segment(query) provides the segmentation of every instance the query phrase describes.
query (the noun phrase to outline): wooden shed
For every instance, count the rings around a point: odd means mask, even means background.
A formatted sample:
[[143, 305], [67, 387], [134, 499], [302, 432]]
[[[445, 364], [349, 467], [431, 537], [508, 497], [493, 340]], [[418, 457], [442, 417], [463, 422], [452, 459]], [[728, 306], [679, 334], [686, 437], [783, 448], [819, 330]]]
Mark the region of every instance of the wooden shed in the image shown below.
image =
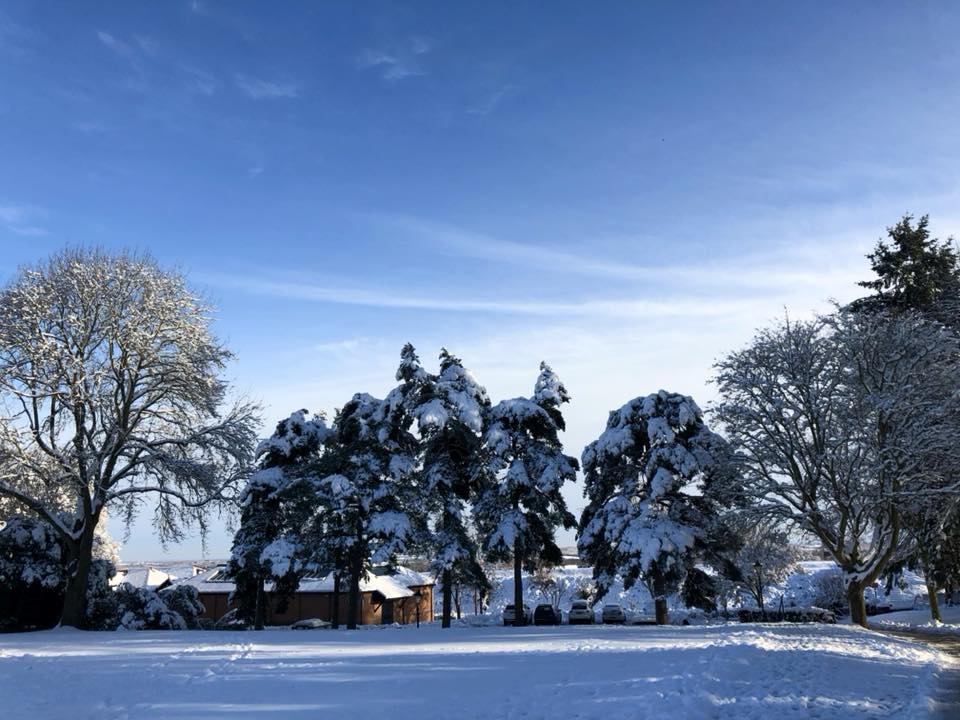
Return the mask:
[[[417, 609], [419, 605], [419, 621], [424, 622], [433, 620], [433, 582], [418, 573], [404, 569], [399, 576], [372, 574], [361, 583], [361, 604], [358, 620], [360, 624], [409, 624], [417, 621]], [[266, 621], [268, 625], [288, 625], [299, 620], [317, 618], [331, 622], [334, 596], [332, 578], [305, 578], [282, 611], [279, 600], [273, 597], [268, 584], [266, 595], [267, 600]], [[228, 598], [235, 589], [223, 565], [179, 582], [196, 587], [205, 610], [202, 617], [217, 621], [233, 608]], [[342, 623], [346, 621], [349, 599], [346, 589], [340, 593], [339, 617]]]

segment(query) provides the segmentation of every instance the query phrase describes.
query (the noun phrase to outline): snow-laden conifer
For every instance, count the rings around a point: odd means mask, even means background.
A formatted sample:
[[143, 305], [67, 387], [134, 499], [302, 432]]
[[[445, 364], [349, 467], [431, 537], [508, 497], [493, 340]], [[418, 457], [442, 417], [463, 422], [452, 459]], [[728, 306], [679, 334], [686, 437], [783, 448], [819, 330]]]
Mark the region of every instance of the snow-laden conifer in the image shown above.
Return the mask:
[[559, 564], [563, 557], [554, 537], [558, 527], [571, 528], [577, 523], [568, 510], [561, 491], [565, 483], [575, 481], [578, 464], [575, 458], [565, 455], [558, 435], [565, 427], [560, 406], [571, 399], [559, 378], [546, 363], [542, 363], [532, 398], [520, 397], [502, 401], [490, 409], [488, 425], [484, 433], [484, 448], [489, 457], [488, 468], [493, 476], [481, 491], [475, 510], [485, 550], [493, 560], [514, 560], [514, 601], [517, 624], [524, 624], [522, 574], [523, 566], [532, 569], [539, 564]]
[[646, 583], [655, 600], [657, 623], [667, 622], [666, 596], [680, 588], [694, 564], [712, 551], [710, 546], [719, 506], [713, 491], [713, 481], [730, 470], [727, 444], [704, 424], [701, 411], [691, 397], [664, 391], [634, 399], [610, 414], [605, 432], [584, 450], [582, 457], [588, 503], [582, 515], [578, 544], [581, 555], [593, 564], [598, 596], [603, 596], [620, 574], [627, 589], [639, 579]]

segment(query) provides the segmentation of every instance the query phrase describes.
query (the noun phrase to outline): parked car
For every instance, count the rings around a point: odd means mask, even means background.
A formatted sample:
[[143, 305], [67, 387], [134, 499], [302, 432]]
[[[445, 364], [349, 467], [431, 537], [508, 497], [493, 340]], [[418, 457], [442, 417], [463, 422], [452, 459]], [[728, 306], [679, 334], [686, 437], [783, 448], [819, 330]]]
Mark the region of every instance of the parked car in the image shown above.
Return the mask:
[[247, 630], [247, 625], [239, 616], [237, 608], [230, 610], [218, 619], [213, 627], [217, 630]]
[[317, 618], [309, 618], [294, 622], [290, 627], [295, 630], [327, 629], [333, 627], [330, 622]]
[[533, 621], [535, 625], [558, 625], [562, 624], [562, 612], [559, 607], [548, 604], [540, 604], [535, 609], [533, 617]]
[[595, 621], [595, 616], [591, 606], [587, 601], [574, 601], [571, 605], [568, 615], [568, 621], [570, 625], [579, 624], [593, 624]]
[[880, 587], [876, 586], [869, 586], [864, 589], [864, 594], [865, 608], [868, 615], [873, 615], [891, 612], [893, 611], [893, 603], [881, 592]]
[[618, 604], [608, 604], [603, 607], [601, 615], [601, 619], [604, 624], [623, 624], [626, 620], [626, 614], [622, 607]]
[[[502, 616], [504, 625], [513, 625], [516, 617], [514, 604], [508, 604], [504, 609]], [[533, 614], [530, 608], [527, 604], [523, 604], [522, 609], [524, 623], [527, 624], [532, 623], [533, 619]]]

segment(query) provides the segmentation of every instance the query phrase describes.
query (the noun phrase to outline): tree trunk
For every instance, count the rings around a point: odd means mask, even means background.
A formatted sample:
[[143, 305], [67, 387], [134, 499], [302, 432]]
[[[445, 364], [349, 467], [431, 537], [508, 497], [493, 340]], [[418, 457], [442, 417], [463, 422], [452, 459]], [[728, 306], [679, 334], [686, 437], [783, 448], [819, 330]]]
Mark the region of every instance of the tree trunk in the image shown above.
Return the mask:
[[451, 625], [451, 595], [452, 591], [451, 584], [452, 571], [448, 568], [443, 571], [442, 576], [442, 628], [449, 628]]
[[523, 609], [522, 563], [522, 546], [519, 540], [514, 544], [514, 605], [515, 609], [514, 626], [522, 626], [526, 624], [526, 618]]
[[661, 596], [655, 599], [655, 610], [656, 624], [660, 625], [664, 625], [668, 624], [668, 615], [667, 602], [666, 598]]
[[847, 597], [851, 615], [851, 622], [865, 628], [868, 627], [866, 610], [863, 592], [863, 583], [860, 581], [850, 581], [847, 587]]
[[331, 614], [332, 629], [339, 629], [340, 625], [340, 606], [341, 584], [341, 579], [339, 573], [335, 573], [334, 578], [333, 603]]
[[937, 595], [937, 591], [936, 582], [928, 580], [926, 583], [926, 587], [930, 606], [931, 618], [935, 621], [942, 622]]
[[87, 518], [85, 527], [79, 541], [72, 547], [68, 547], [68, 561], [67, 566], [70, 570], [65, 591], [63, 612], [60, 625], [78, 628], [84, 627], [86, 623], [87, 596], [90, 570], [92, 562], [92, 551], [96, 520], [92, 518]]
[[662, 580], [654, 579], [655, 599], [655, 619], [657, 625], [664, 625], [668, 624], [668, 612], [666, 594], [666, 589]]
[[359, 577], [359, 573], [352, 572], [350, 580], [347, 623], [347, 629], [354, 630], [357, 628], [358, 620], [358, 610], [357, 605], [360, 600]]
[[454, 600], [454, 606], [456, 614], [458, 620], [462, 619], [462, 586], [458, 585], [457, 590], [454, 594], [453, 598]]
[[257, 575], [254, 627], [255, 630], [263, 630], [265, 623], [265, 601], [264, 580], [262, 572]]

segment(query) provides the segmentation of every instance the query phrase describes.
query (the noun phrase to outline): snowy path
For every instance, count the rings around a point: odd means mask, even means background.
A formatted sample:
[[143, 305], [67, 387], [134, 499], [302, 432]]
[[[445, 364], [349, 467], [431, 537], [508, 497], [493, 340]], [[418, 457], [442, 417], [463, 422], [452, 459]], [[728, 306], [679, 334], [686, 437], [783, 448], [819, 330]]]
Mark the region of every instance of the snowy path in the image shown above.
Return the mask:
[[955, 720], [960, 717], [960, 635], [945, 633], [935, 633], [912, 630], [886, 631], [892, 635], [931, 645], [952, 658], [954, 663], [944, 666], [938, 673], [936, 687], [933, 696], [935, 713], [931, 716], [940, 720]]
[[591, 626], [547, 628], [369, 628], [354, 633], [325, 631], [83, 633], [67, 630], [0, 636], [0, 703], [4, 718], [38, 720], [57, 718], [113, 720], [128, 718], [360, 718], [605, 718], [925, 718], [940, 665], [951, 662], [936, 650], [906, 640], [850, 627], [733, 625], [722, 627], [613, 627]]

